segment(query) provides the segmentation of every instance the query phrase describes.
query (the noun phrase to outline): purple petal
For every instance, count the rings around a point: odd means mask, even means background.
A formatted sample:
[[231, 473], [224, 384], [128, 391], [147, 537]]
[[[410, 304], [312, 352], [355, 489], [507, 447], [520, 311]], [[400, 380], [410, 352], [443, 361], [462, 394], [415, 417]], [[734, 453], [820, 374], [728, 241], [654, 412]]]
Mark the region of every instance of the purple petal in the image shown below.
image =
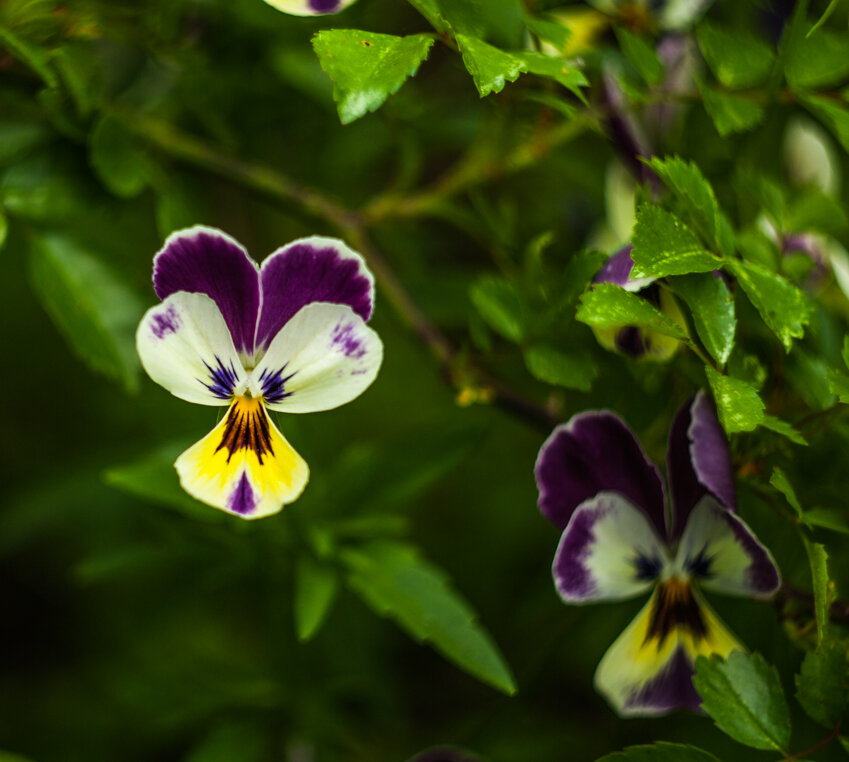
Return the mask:
[[319, 237], [298, 239], [271, 254], [262, 264], [261, 272], [262, 294], [262, 309], [257, 332], [257, 348], [264, 347], [301, 308], [313, 302], [327, 302], [350, 306], [363, 320], [368, 321], [372, 313], [374, 297], [374, 281], [361, 256], [336, 239]]
[[178, 291], [206, 294], [213, 299], [224, 317], [238, 352], [249, 355], [253, 353], [255, 332], [260, 301], [258, 267], [241, 245], [221, 231], [201, 225], [171, 234], [154, 259], [153, 274], [154, 288], [158, 297], [163, 300]]
[[611, 283], [624, 287], [630, 283], [630, 274], [634, 265], [631, 255], [632, 246], [629, 244], [610, 256], [593, 279], [593, 283]]
[[647, 515], [661, 538], [666, 536], [665, 505], [664, 489], [658, 470], [647, 458], [631, 430], [618, 416], [607, 410], [577, 414], [567, 423], [557, 427], [542, 447], [536, 461], [535, 474], [540, 495], [538, 505], [544, 516], [560, 528], [565, 528], [578, 505], [602, 491], [618, 492]]
[[680, 708], [699, 712], [701, 700], [692, 683], [693, 668], [683, 648], [678, 648], [663, 672], [646, 685], [641, 691], [630, 698], [624, 707], [624, 714], [648, 714], [655, 715], [664, 714]]
[[670, 432], [667, 456], [667, 466], [672, 508], [672, 537], [679, 537], [690, 513], [698, 502], [707, 494], [714, 495], [728, 510], [736, 510], [736, 496], [729, 452], [725, 435], [710, 402], [702, 390], [682, 406], [676, 414]]

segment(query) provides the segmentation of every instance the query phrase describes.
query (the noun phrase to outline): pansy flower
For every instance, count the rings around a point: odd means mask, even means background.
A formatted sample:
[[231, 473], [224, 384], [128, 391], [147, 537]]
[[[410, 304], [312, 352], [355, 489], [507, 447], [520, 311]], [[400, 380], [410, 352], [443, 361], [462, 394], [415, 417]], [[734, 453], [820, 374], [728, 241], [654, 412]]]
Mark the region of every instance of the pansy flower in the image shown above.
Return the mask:
[[383, 357], [382, 342], [366, 324], [373, 309], [374, 281], [361, 256], [335, 238], [312, 237], [296, 240], [275, 251], [258, 266], [239, 243], [219, 230], [199, 226], [172, 234], [154, 258], [153, 275], [154, 291], [163, 302], [147, 311], [137, 330], [137, 349], [144, 369], [152, 379], [180, 399], [199, 404], [229, 408], [212, 432], [180, 455], [175, 464], [183, 488], [198, 500], [246, 519], [271, 515], [301, 495], [309, 476], [307, 464], [279, 432], [267, 412], [305, 413], [328, 410], [353, 400], [374, 381]]
[[770, 554], [735, 512], [735, 495], [730, 460], [724, 435], [709, 400], [700, 391], [677, 412], [670, 432], [667, 461], [670, 497], [668, 501], [658, 469], [648, 460], [633, 433], [619, 417], [608, 411], [585, 412], [556, 428], [540, 451], [535, 469], [541, 513], [563, 531], [552, 567], [557, 592], [566, 603], [622, 600], [651, 591], [650, 600], [609, 649], [596, 669], [595, 685], [620, 715], [658, 715], [680, 708], [696, 710], [701, 702], [692, 684], [693, 663], [699, 655], [726, 654], [743, 647], [702, 599], [701, 590], [761, 598], [771, 596], [779, 586], [779, 574]]
[[264, 0], [270, 5], [278, 10], [291, 15], [304, 16], [323, 15], [337, 13], [355, 2], [355, 0]]
[[[612, 255], [605, 263], [594, 278], [592, 283], [611, 283], [638, 294], [656, 307], [668, 317], [683, 326], [686, 322], [674, 298], [666, 291], [659, 288], [652, 277], [633, 279], [631, 273], [634, 265], [631, 255], [632, 247], [630, 243]], [[679, 341], [663, 334], [634, 326], [623, 325], [606, 328], [592, 328], [597, 339], [604, 348], [635, 358], [662, 361], [668, 360], [678, 349]]]

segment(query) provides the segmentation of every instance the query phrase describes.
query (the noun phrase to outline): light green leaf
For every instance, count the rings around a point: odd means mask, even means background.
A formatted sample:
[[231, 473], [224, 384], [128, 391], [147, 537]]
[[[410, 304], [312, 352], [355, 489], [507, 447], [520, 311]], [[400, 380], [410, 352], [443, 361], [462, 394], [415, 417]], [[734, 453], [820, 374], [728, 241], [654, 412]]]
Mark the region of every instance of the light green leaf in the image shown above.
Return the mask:
[[846, 511], [838, 509], [828, 509], [819, 507], [815, 507], [805, 512], [804, 517], [805, 522], [810, 525], [844, 534], [849, 534], [849, 515]]
[[135, 349], [135, 331], [144, 309], [139, 298], [112, 270], [69, 238], [56, 234], [47, 234], [37, 239], [32, 249], [30, 260], [32, 283], [41, 302], [61, 333], [65, 335], [74, 351], [93, 369], [121, 382], [129, 392], [138, 388], [139, 364]]
[[89, 147], [91, 164], [106, 187], [114, 194], [123, 198], [130, 198], [136, 196], [143, 191], [147, 184], [149, 176], [148, 162], [131, 133], [115, 118], [105, 115], [97, 123], [91, 133], [89, 140]]
[[596, 285], [582, 295], [576, 318], [580, 321], [597, 328], [611, 328], [630, 325], [648, 329], [678, 339], [687, 338], [686, 330], [676, 322], [669, 318], [648, 302], [636, 294], [610, 283], [602, 283]]
[[799, 502], [794, 490], [785, 473], [780, 467], [776, 466], [773, 469], [769, 482], [775, 488], [782, 493], [797, 515], [801, 517], [803, 514], [803, 510]]
[[829, 368], [826, 373], [826, 377], [829, 391], [838, 398], [841, 403], [849, 403], [849, 376], [844, 372], [835, 368]]
[[785, 66], [785, 72], [788, 83], [792, 89], [824, 88], [840, 84], [849, 76], [849, 34], [835, 32], [823, 29], [806, 35], [797, 35], [792, 38], [788, 48]]
[[802, 664], [800, 674], [796, 675], [797, 699], [807, 714], [815, 721], [825, 727], [832, 728], [840, 721], [849, 701], [849, 691], [847, 684], [847, 650], [845, 645], [832, 639], [825, 639], [815, 651], [806, 654]]
[[526, 13], [523, 18], [525, 25], [529, 31], [536, 35], [539, 39], [549, 43], [559, 50], [565, 49], [572, 35], [571, 30], [564, 24], [558, 21], [538, 16], [532, 16]]
[[560, 58], [533, 52], [524, 52], [511, 54], [525, 63], [527, 72], [540, 76], [552, 78], [568, 89], [586, 103], [586, 99], [580, 88], [588, 86], [588, 82], [582, 71], [572, 63]]
[[759, 749], [786, 752], [790, 738], [790, 721], [788, 708], [777, 671], [766, 662], [760, 654], [746, 654], [740, 651], [732, 651], [724, 661], [715, 654], [710, 659], [700, 656], [696, 662], [693, 683], [702, 699], [702, 707], [721, 730], [742, 744]]
[[699, 272], [709, 272], [721, 266], [723, 261], [706, 250], [696, 235], [674, 215], [657, 206], [644, 204], [637, 209], [636, 220], [632, 238], [633, 248], [631, 254], [634, 265], [631, 278], [653, 277], [657, 278]]
[[614, 30], [622, 51], [625, 56], [645, 82], [650, 85], [658, 85], [663, 77], [664, 67], [654, 50], [644, 39], [633, 34], [623, 27], [616, 26]]
[[810, 322], [813, 312], [813, 307], [808, 297], [799, 289], [779, 275], [756, 263], [735, 261], [729, 264], [738, 282], [767, 325], [779, 339], [787, 352], [791, 349], [793, 338], [803, 338], [806, 325]]
[[713, 393], [721, 423], [727, 434], [754, 430], [764, 419], [764, 404], [755, 389], [742, 380], [721, 374], [709, 366], [705, 366], [706, 373]]
[[801, 102], [830, 129], [845, 150], [849, 153], [849, 111], [846, 107], [821, 96], [800, 97]]
[[551, 384], [587, 392], [591, 389], [592, 385], [598, 374], [598, 368], [587, 354], [573, 351], [566, 352], [546, 344], [537, 344], [528, 348], [524, 353], [525, 364], [531, 374], [540, 381]]
[[515, 81], [520, 74], [528, 71], [528, 65], [524, 60], [510, 53], [505, 52], [484, 42], [480, 39], [460, 34], [456, 38], [466, 68], [472, 76], [476, 87], [482, 98], [493, 92], [499, 93], [504, 87], [507, 81]]
[[429, 33], [402, 37], [348, 29], [333, 29], [318, 32], [311, 41], [322, 68], [334, 83], [334, 97], [341, 122], [347, 124], [380, 107], [390, 95], [396, 92], [408, 77], [413, 76], [427, 56], [434, 39]]
[[447, 658], [466, 671], [508, 695], [516, 691], [515, 682], [503, 657], [487, 632], [478, 624], [471, 608], [449, 585], [449, 581], [443, 572], [420, 557], [416, 549], [398, 542], [376, 541], [355, 549], [344, 550], [339, 557], [348, 570], [348, 583], [379, 615], [391, 617], [416, 640], [429, 642]]
[[736, 326], [736, 319], [734, 299], [724, 279], [711, 273], [703, 273], [677, 277], [670, 281], [672, 289], [680, 296], [690, 309], [698, 336], [712, 357], [723, 367], [733, 351]]
[[769, 414], [765, 414], [760, 425], [784, 436], [796, 444], [803, 446], [807, 446], [808, 442], [797, 429], [787, 422]]
[[451, 33], [451, 26], [443, 15], [438, 0], [408, 0], [409, 3], [424, 16], [437, 32], [442, 33]]
[[484, 276], [474, 283], [470, 292], [472, 302], [491, 328], [510, 341], [519, 342], [523, 337], [525, 329], [525, 309], [521, 296], [513, 284], [497, 276]]
[[808, 556], [811, 572], [818, 643], [822, 643], [828, 623], [830, 602], [829, 593], [828, 554], [823, 544], [813, 542], [803, 537], [805, 549]]
[[658, 742], [651, 745], [642, 745], [629, 747], [622, 751], [606, 755], [596, 762], [720, 762], [717, 758], [708, 752], [696, 747], [682, 744], [663, 742]]
[[702, 23], [697, 30], [697, 38], [699, 46], [709, 66], [719, 81], [724, 85], [732, 89], [741, 89], [755, 86], [761, 83], [769, 76], [774, 60], [774, 54], [771, 48], [756, 37], [744, 32], [726, 30], [710, 23]]
[[308, 555], [303, 554], [298, 557], [295, 576], [294, 615], [298, 639], [304, 643], [315, 635], [329, 612], [338, 590], [338, 577], [334, 568], [325, 564], [320, 564]]
[[705, 108], [720, 136], [725, 137], [732, 133], [748, 131], [758, 125], [764, 118], [765, 112], [762, 106], [748, 99], [735, 95], [720, 92], [707, 86], [700, 85], [700, 90]]

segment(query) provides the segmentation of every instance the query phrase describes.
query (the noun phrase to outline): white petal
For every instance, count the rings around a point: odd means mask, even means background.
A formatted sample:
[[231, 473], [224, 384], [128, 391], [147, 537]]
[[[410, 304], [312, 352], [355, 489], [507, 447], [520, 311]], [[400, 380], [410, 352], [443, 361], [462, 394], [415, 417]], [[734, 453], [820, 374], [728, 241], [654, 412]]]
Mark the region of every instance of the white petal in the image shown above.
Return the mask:
[[239, 359], [229, 331], [220, 310], [209, 296], [199, 293], [176, 292], [145, 314], [137, 330], [136, 339], [137, 350], [143, 367], [151, 379], [179, 398], [198, 404], [222, 406], [230, 404], [232, 397], [242, 393], [247, 383], [247, 376]]
[[383, 347], [378, 335], [347, 305], [314, 302], [302, 308], [275, 336], [250, 378], [251, 393], [256, 397], [262, 397], [269, 409], [283, 412], [302, 413], [329, 410], [353, 400], [373, 382], [382, 363]]

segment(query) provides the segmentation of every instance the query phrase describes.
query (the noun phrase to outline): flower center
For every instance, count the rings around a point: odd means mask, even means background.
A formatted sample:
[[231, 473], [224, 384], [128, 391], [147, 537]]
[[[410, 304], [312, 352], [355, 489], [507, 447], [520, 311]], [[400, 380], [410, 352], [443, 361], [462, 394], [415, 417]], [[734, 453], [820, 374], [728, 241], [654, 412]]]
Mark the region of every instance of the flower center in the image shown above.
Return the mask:
[[645, 642], [657, 639], [659, 649], [668, 635], [677, 629], [687, 630], [696, 641], [702, 638], [707, 634], [707, 628], [703, 618], [700, 605], [694, 596], [690, 581], [676, 575], [659, 584], [654, 596]]
[[221, 441], [215, 452], [224, 449], [228, 451], [228, 463], [235, 452], [245, 449], [249, 449], [255, 453], [261, 465], [264, 455], [273, 455], [269, 422], [268, 417], [261, 399], [248, 396], [236, 397], [227, 414]]

